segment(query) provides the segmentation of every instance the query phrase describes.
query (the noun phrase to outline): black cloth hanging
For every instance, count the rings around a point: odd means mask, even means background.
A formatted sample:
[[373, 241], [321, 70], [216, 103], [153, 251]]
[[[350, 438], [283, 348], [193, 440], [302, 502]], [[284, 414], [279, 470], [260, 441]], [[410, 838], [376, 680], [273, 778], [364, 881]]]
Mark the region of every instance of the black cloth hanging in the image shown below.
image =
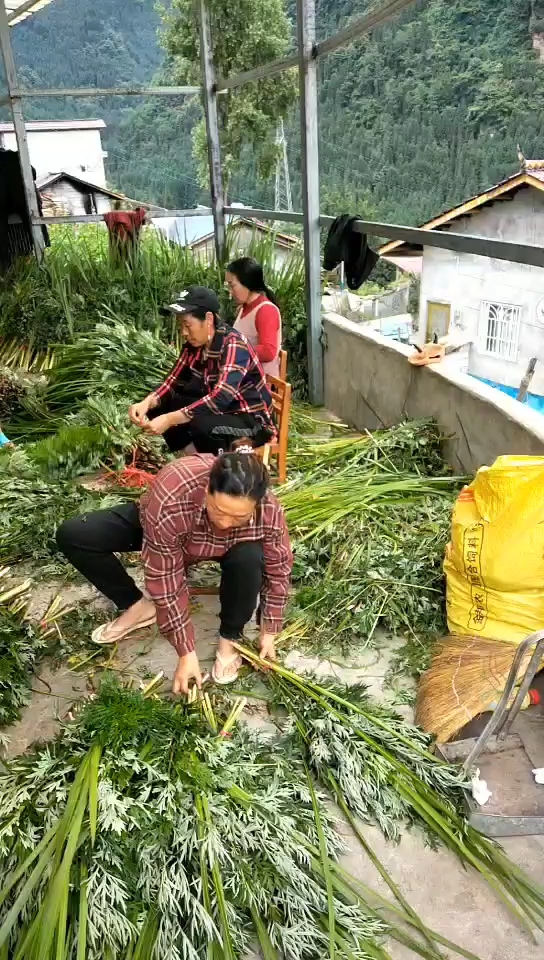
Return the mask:
[[[30, 255], [33, 251], [33, 241], [31, 223], [27, 208], [24, 184], [17, 151], [0, 149], [0, 269], [7, 269], [18, 257]], [[46, 226], [41, 226], [45, 244], [49, 246], [49, 238]], [[39, 213], [42, 214], [41, 198], [36, 190]], [[32, 168], [33, 179], [36, 180], [36, 171]]]
[[350, 290], [357, 290], [367, 280], [379, 259], [379, 255], [368, 246], [366, 235], [355, 230], [354, 225], [362, 219], [360, 217], [344, 214], [335, 219], [329, 230], [325, 247], [323, 265], [324, 269], [328, 271], [334, 270], [340, 263], [344, 261], [346, 281]]

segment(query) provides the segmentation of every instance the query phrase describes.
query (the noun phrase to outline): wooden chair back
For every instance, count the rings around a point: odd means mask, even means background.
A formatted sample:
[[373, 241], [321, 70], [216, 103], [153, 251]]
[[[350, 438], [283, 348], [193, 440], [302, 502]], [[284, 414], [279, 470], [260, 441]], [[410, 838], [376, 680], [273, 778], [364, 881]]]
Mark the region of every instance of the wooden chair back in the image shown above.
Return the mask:
[[290, 384], [279, 378], [267, 375], [267, 383], [271, 392], [273, 408], [275, 412], [278, 436], [276, 442], [265, 446], [262, 450], [263, 461], [268, 464], [270, 457], [274, 455], [277, 459], [278, 483], [284, 483], [287, 476], [287, 455], [290, 413], [292, 394], [292, 388]]
[[279, 353], [279, 379], [286, 382], [287, 380], [288, 359], [288, 355], [286, 350], [282, 349]]

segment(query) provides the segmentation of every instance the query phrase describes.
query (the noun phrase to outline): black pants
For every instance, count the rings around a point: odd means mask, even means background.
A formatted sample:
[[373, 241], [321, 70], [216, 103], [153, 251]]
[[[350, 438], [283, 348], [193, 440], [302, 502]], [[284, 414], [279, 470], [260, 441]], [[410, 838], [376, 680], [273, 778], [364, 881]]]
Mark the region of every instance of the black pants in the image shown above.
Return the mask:
[[[208, 453], [217, 454], [221, 451], [228, 451], [235, 439], [250, 438], [255, 447], [262, 446], [269, 441], [270, 435], [256, 418], [250, 414], [237, 413], [235, 414], [203, 414], [195, 416], [189, 423], [170, 428], [163, 435], [166, 443], [171, 453], [182, 450], [192, 443], [198, 453]], [[158, 407], [148, 413], [149, 419], [181, 409], [200, 398], [190, 385], [174, 393], [165, 396]]]
[[[83, 576], [122, 611], [127, 609], [142, 598], [142, 593], [115, 554], [141, 550], [143, 535], [137, 504], [127, 503], [113, 508], [83, 515], [66, 521], [58, 528], [56, 536], [57, 544], [62, 553]], [[245, 625], [250, 621], [257, 606], [262, 583], [264, 564], [262, 544], [258, 541], [237, 544], [219, 559], [221, 569], [220, 602], [220, 635], [226, 639], [235, 640], [242, 636]]]

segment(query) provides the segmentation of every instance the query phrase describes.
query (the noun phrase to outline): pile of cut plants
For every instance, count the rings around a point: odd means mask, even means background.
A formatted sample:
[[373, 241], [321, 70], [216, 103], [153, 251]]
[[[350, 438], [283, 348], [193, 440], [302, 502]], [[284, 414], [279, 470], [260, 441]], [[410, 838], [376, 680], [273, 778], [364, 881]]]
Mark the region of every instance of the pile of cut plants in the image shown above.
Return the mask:
[[[87, 702], [57, 738], [2, 766], [0, 776], [0, 955], [6, 960], [218, 960], [243, 958], [257, 944], [264, 960], [354, 960], [391, 960], [395, 942], [426, 960], [457, 956], [478, 960], [475, 954], [450, 942], [425, 925], [410, 906], [366, 840], [363, 823], [375, 823], [391, 838], [411, 825], [425, 830], [431, 841], [452, 850], [467, 867], [479, 873], [525, 928], [544, 927], [544, 894], [494, 844], [470, 828], [461, 811], [466, 782], [457, 770], [434, 757], [423, 734], [367, 698], [363, 691], [321, 685], [276, 666], [266, 678], [270, 710], [281, 709], [280, 732], [270, 738], [241, 722], [245, 700], [229, 703], [219, 698], [177, 703], [159, 697], [154, 683], [137, 692], [106, 678], [96, 699]], [[340, 815], [351, 823], [363, 849], [390, 891], [387, 899], [347, 873], [339, 861], [343, 846], [335, 824]], [[259, 667], [257, 655], [243, 651]]]
[[288, 483], [279, 491], [295, 546], [294, 577], [297, 589], [290, 611], [289, 640], [320, 654], [354, 655], [369, 646], [379, 647], [383, 631], [406, 640], [399, 654], [404, 672], [416, 675], [426, 668], [434, 640], [443, 635], [446, 626], [444, 578], [442, 568], [445, 547], [449, 538], [452, 506], [463, 480], [450, 475], [442, 456], [442, 436], [433, 421], [413, 421], [370, 434], [356, 435], [337, 425], [332, 438], [317, 437], [306, 417], [294, 435], [290, 460], [293, 473]]
[[[479, 959], [470, 950], [447, 941], [417, 916], [369, 844], [365, 825], [377, 826], [392, 843], [408, 829], [422, 831], [431, 844], [445, 848], [484, 880], [526, 931], [544, 927], [544, 893], [491, 842], [472, 829], [463, 814], [468, 783], [463, 772], [437, 758], [428, 737], [357, 687], [344, 688], [290, 672], [282, 663], [264, 665], [253, 650], [240, 648], [251, 670], [241, 700], [212, 692], [186, 702], [172, 700], [161, 680], [137, 690], [105, 675], [97, 694], [82, 702], [56, 738], [0, 765], [0, 960], [240, 960], [256, 949], [268, 960], [392, 960], [398, 947], [426, 960]], [[442, 561], [454, 499], [462, 481], [445, 469], [438, 427], [428, 420], [356, 436], [337, 423], [324, 428], [309, 409], [294, 408], [287, 484], [277, 490], [286, 512], [295, 551], [294, 594], [283, 639], [321, 654], [338, 647], [350, 654], [381, 641], [383, 629], [407, 638], [406, 669], [421, 670], [432, 639], [444, 629]], [[88, 474], [116, 478], [134, 462], [153, 473], [165, 461], [163, 441], [146, 438], [126, 421], [135, 382], [142, 396], [162, 378], [175, 354], [157, 335], [107, 316], [83, 337], [57, 352], [35, 391], [17, 398], [16, 447], [0, 454], [0, 563], [13, 565], [0, 573], [0, 727], [15, 721], [29, 697], [33, 675], [46, 655], [71, 656], [67, 639], [59, 643], [58, 618], [69, 615], [55, 599], [39, 624], [29, 619], [28, 592], [53, 572], [69, 573], [55, 547], [55, 528], [64, 518], [106, 505], [132, 494], [113, 488], [89, 489]], [[339, 819], [347, 823], [388, 893], [385, 897], [344, 871]], [[243, 717], [251, 702], [266, 703], [275, 734], [250, 728]]]
[[[416, 421], [358, 436], [340, 425], [320, 424], [311, 409], [294, 407], [292, 419], [288, 482], [280, 491], [295, 547], [295, 583], [298, 589], [290, 613], [289, 635], [299, 644], [310, 644], [318, 654], [339, 649], [343, 655], [380, 642], [378, 628], [407, 639], [405, 667], [416, 674], [424, 670], [431, 644], [445, 627], [442, 563], [453, 499], [461, 484], [448, 474], [442, 455], [440, 433], [432, 421]], [[157, 332], [143, 331], [110, 316], [75, 342], [62, 347], [46, 377], [45, 387], [14, 425], [17, 449], [0, 454], [0, 482], [0, 510], [0, 563], [54, 555], [54, 521], [108, 502], [108, 493], [91, 494], [81, 487], [81, 478], [100, 473], [113, 482], [129, 464], [153, 474], [167, 459], [162, 439], [148, 436], [129, 423], [127, 413], [136, 382], [142, 396], [160, 381], [176, 357], [174, 348], [165, 346]]]

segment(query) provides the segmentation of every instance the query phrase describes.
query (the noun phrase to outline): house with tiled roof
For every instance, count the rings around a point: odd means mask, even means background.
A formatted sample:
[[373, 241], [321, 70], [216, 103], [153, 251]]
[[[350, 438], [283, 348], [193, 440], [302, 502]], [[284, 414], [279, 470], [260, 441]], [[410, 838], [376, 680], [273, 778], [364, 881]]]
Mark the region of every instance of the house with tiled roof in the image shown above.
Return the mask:
[[[385, 257], [422, 260], [420, 304], [416, 338], [421, 342], [446, 336], [466, 345], [456, 358], [462, 370], [500, 387], [506, 392], [516, 394], [531, 359], [537, 360], [529, 391], [537, 397], [544, 398], [544, 268], [398, 241], [385, 244], [378, 252]], [[430, 231], [437, 230], [544, 246], [544, 160], [526, 160], [520, 151], [520, 171], [481, 193], [433, 218], [421, 226]], [[544, 406], [544, 400], [531, 405]]]

